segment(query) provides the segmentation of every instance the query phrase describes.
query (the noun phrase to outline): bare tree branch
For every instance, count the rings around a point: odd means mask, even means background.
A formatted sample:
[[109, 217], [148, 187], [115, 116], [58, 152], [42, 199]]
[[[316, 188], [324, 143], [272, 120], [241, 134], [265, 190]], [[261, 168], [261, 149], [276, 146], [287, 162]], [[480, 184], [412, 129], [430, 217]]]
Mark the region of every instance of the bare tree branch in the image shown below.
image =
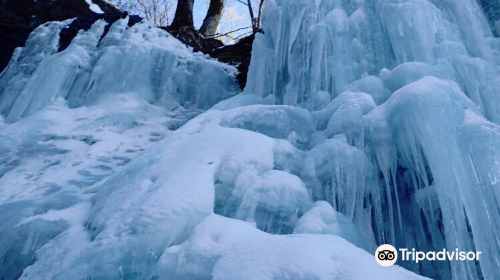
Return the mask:
[[263, 7], [265, 0], [260, 0], [259, 6], [258, 13], [257, 21], [256, 22], [259, 29], [263, 28], [262, 27], [262, 19], [263, 11]]
[[222, 34], [214, 34], [216, 35], [205, 37], [208, 38], [218, 38], [230, 35], [231, 34], [238, 31], [248, 29], [252, 27], [241, 27], [243, 28], [239, 28]]
[[152, 23], [157, 26], [166, 26], [170, 24], [172, 20], [173, 9], [175, 4], [176, 0], [115, 0], [116, 5], [124, 11], [126, 11], [130, 14], [135, 14], [139, 15]]
[[247, 4], [249, 11], [251, 22], [252, 26], [251, 24], [253, 30], [255, 31], [255, 23], [254, 25], [255, 21], [254, 12], [252, 6], [251, 0], [247, 0]]

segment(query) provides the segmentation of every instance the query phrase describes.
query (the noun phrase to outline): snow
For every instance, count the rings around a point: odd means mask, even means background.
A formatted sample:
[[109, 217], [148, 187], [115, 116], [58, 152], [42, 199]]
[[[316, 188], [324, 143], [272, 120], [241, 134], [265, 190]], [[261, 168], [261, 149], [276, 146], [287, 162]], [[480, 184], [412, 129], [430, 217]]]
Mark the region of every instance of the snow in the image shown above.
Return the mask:
[[[256, 35], [247, 86], [239, 95], [234, 77], [237, 70], [191, 50], [166, 33], [144, 21], [129, 28], [127, 19], [117, 21], [101, 39], [106, 23], [98, 20], [89, 31], [81, 31], [66, 50], [58, 52], [58, 33], [71, 21], [47, 23], [34, 30], [24, 48], [19, 49], [0, 78], [0, 276], [9, 279], [372, 279], [423, 279], [420, 275], [440, 279], [494, 279], [500, 268], [500, 192], [497, 187], [500, 176], [500, 117], [499, 40], [478, 1], [380, 0], [311, 1], [268, 0], [265, 8], [264, 33]], [[379, 266], [372, 255], [381, 243], [421, 251], [482, 251], [479, 262], [455, 261], [413, 263], [401, 260], [391, 268]]]
[[[53, 238], [63, 233], [81, 236], [86, 236], [83, 226], [91, 208], [90, 197], [96, 192], [93, 188], [100, 184], [104, 179], [118, 171], [140, 152], [170, 133], [167, 126], [178, 121], [174, 118], [168, 117], [160, 108], [122, 96], [117, 98], [113, 106], [91, 107], [69, 109], [64, 101], [60, 100], [44, 110], [13, 125], [2, 124], [0, 129], [2, 146], [5, 150], [1, 155], [2, 160], [0, 196], [3, 208], [2, 213], [12, 213], [3, 224], [2, 233], [2, 255], [11, 250], [19, 253], [9, 254], [9, 261], [2, 264], [2, 273], [6, 273], [8, 279], [22, 272], [22, 266], [30, 265], [37, 250]], [[104, 121], [118, 117], [120, 122]], [[16, 246], [23, 246], [23, 250], [16, 251]]]
[[348, 218], [341, 213], [334, 210], [330, 204], [324, 201], [319, 201], [314, 204], [314, 206], [300, 218], [295, 227], [293, 232], [296, 234], [327, 234], [339, 236], [348, 241], [354, 245], [367, 251], [370, 251], [365, 239], [359, 232], [354, 223]]
[[100, 7], [94, 3], [93, 2], [92, 0], [85, 0], [87, 4], [88, 4], [91, 11], [98, 14], [102, 14], [104, 13]]
[[203, 220], [194, 230], [190, 239], [178, 246], [174, 246], [167, 250], [159, 261], [159, 267], [156, 272], [160, 279], [214, 279], [264, 279], [365, 279], [369, 277], [373, 279], [424, 279], [397, 267], [386, 269], [373, 262], [373, 256], [358, 248], [341, 238], [331, 235], [316, 235], [308, 234], [286, 235], [271, 235], [257, 230], [247, 223], [214, 215]]
[[[261, 105], [223, 111], [211, 110], [197, 117], [135, 157], [123, 167], [111, 164], [107, 171], [112, 173], [101, 183], [85, 185], [75, 184], [74, 188], [62, 187], [62, 193], [71, 193], [76, 199], [68, 201], [68, 205], [33, 216], [29, 214], [21, 217], [23, 224], [32, 224], [36, 221], [67, 221], [57, 235], [40, 241], [44, 246], [36, 249], [37, 261], [24, 270], [21, 279], [36, 279], [37, 275], [57, 279], [90, 277], [112, 279], [136, 275], [141, 278], [169, 268], [170, 262], [164, 267], [163, 260], [178, 245], [197, 236], [196, 229], [203, 220], [218, 213], [225, 216], [250, 222], [262, 230], [272, 233], [291, 233], [299, 217], [312, 208], [312, 202], [305, 185], [300, 178], [286, 171], [278, 170], [276, 161], [281, 161], [291, 153], [302, 153], [287, 140], [271, 137], [246, 129], [239, 128], [239, 124], [245, 120], [255, 120], [267, 108]], [[322, 255], [317, 255], [318, 249], [304, 256], [299, 248], [293, 261], [282, 267], [278, 263], [267, 266], [269, 271], [254, 275], [270, 279], [278, 271], [295, 275], [310, 274], [325, 278], [336, 272], [348, 279], [361, 276], [351, 275], [349, 268], [339, 265], [339, 273], [335, 266], [326, 271], [319, 263], [303, 270], [287, 272], [305, 259], [312, 257], [322, 259]], [[59, 120], [61, 116], [51, 110], [61, 111], [70, 116], [76, 111], [93, 114], [98, 123], [104, 118], [98, 107], [95, 112], [88, 107], [70, 109], [61, 104], [55, 108], [49, 107], [11, 127], [22, 129], [21, 123], [30, 123], [46, 114], [54, 120]], [[109, 139], [95, 131], [97, 143], [90, 146], [110, 145], [109, 149], [98, 148], [94, 152], [99, 159], [102, 154], [120, 155], [114, 145], [125, 145]], [[296, 249], [296, 242], [305, 248], [310, 247], [309, 243], [318, 248], [324, 244], [318, 237], [305, 237], [303, 242], [285, 236], [282, 247]], [[111, 137], [118, 133], [137, 135], [134, 131], [137, 125], [124, 125], [114, 121], [112, 126], [104, 131]], [[115, 110], [122, 112], [140, 112], [137, 107], [146, 106], [147, 110], [160, 109], [154, 105], [136, 104], [132, 101], [128, 101]], [[221, 267], [213, 274], [231, 278], [236, 271], [230, 263], [225, 265], [221, 257]], [[281, 121], [286, 124], [298, 117], [292, 108], [275, 107], [276, 111], [283, 110]], [[79, 160], [74, 156], [83, 153], [71, 144], [63, 143], [70, 152], [69, 159], [58, 164], [65, 165]], [[233, 222], [223, 227], [209, 221], [210, 226], [231, 234], [237, 234], [230, 228]], [[52, 199], [53, 194], [45, 187], [29, 182], [27, 186], [34, 186]], [[331, 241], [325, 237], [333, 252], [340, 255], [345, 251], [336, 248], [339, 242]], [[16, 195], [16, 187], [10, 195], [9, 201], [23, 200], [25, 191]], [[395, 270], [394, 275], [412, 279], [416, 276], [407, 272]], [[73, 240], [85, 235], [85, 228], [90, 236], [75, 246], [71, 246]], [[93, 161], [88, 159], [72, 168], [79, 171]], [[51, 179], [58, 182], [63, 181], [57, 170], [43, 173], [59, 177]], [[79, 122], [65, 117], [61, 126], [67, 128], [70, 124]], [[368, 263], [380, 269], [368, 253], [363, 253]], [[88, 180], [97, 175], [89, 172], [78, 172]], [[90, 123], [83, 128], [99, 130], [103, 128]], [[36, 190], [25, 196], [36, 201]], [[260, 262], [253, 265], [249, 263], [248, 271], [260, 266]], [[70, 176], [68, 166], [58, 169]], [[242, 253], [252, 257], [253, 252], [247, 252], [243, 245]], [[265, 234], [250, 226], [257, 236]], [[144, 129], [156, 127], [150, 124], [139, 130], [144, 134]], [[375, 269], [374, 274], [392, 275]], [[104, 116], [114, 115], [114, 112], [105, 111]], [[219, 196], [221, 188], [228, 197]], [[56, 131], [67, 134], [63, 129], [55, 127]], [[241, 120], [227, 124], [228, 119]], [[160, 117], [155, 123], [166, 121]], [[234, 256], [228, 256], [228, 261], [234, 260]], [[135, 254], [128, 254], [132, 247]], [[266, 247], [267, 241], [258, 247]], [[222, 249], [230, 245], [221, 244]], [[54, 259], [65, 259], [56, 263]], [[226, 207], [223, 211], [217, 205]], [[128, 139], [124, 135], [120, 141]], [[40, 225], [42, 231], [47, 226]], [[89, 210], [88, 200], [92, 202]], [[95, 170], [88, 166], [88, 171]]]

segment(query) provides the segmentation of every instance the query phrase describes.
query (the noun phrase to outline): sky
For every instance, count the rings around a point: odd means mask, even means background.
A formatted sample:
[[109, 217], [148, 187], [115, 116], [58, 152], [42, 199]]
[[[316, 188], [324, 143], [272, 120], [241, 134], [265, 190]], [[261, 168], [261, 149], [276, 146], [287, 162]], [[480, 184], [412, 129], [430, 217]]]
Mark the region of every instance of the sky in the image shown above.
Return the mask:
[[[220, 33], [224, 33], [244, 27], [251, 27], [251, 22], [247, 6], [244, 5], [234, 0], [226, 0], [226, 9], [231, 9], [231, 12], [227, 12], [225, 13], [221, 22]], [[196, 28], [200, 27], [202, 23], [208, 9], [207, 1], [203, 0], [195, 0], [193, 10], [193, 14]], [[236, 33], [239, 35], [252, 30], [250, 29], [241, 31]], [[233, 19], [229, 20], [231, 16]]]

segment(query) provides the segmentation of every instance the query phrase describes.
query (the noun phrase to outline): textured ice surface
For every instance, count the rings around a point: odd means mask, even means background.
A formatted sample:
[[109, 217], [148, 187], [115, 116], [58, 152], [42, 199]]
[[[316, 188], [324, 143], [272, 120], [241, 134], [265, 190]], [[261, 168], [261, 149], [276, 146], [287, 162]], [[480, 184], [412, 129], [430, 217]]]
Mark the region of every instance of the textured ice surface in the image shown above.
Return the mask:
[[[443, 248], [487, 252], [488, 256], [477, 264], [470, 262], [436, 262], [417, 265], [401, 262], [403, 266], [428, 276], [446, 279], [494, 279], [500, 270], [500, 224], [497, 183], [500, 172], [498, 151], [500, 113], [499, 76], [499, 41], [494, 21], [496, 6], [486, 1], [468, 1], [387, 0], [373, 1], [282, 1], [270, 1], [266, 7], [265, 32], [256, 37], [246, 94], [259, 96], [269, 102], [301, 107], [311, 111], [321, 136], [316, 136], [310, 152], [321, 149], [314, 158], [316, 169], [304, 168], [300, 176], [312, 191], [313, 200], [325, 200], [354, 221], [362, 229], [371, 227], [375, 244], [390, 243], [396, 247], [415, 248], [422, 251], [439, 250]], [[362, 156], [351, 165], [345, 157], [325, 156], [345, 144]], [[318, 174], [318, 161], [330, 168], [335, 161], [340, 166]]]
[[[270, 235], [269, 233], [291, 233], [301, 216], [307, 221], [307, 216], [315, 216], [311, 197], [303, 181], [291, 172], [301, 169], [302, 158], [310, 153], [294, 147], [288, 140], [275, 138], [237, 126], [241, 121], [254, 119], [266, 111], [282, 111], [280, 121], [286, 124], [295, 121], [306, 123], [311, 120], [306, 113], [298, 117], [293, 107], [281, 106], [252, 106], [223, 111], [209, 111], [193, 119], [173, 133], [166, 133], [162, 140], [142, 152], [151, 140], [140, 139], [143, 134], [156, 135], [155, 128], [166, 130], [163, 122], [176, 120], [153, 114], [162, 111], [159, 107], [128, 101], [114, 108], [136, 119], [146, 109], [149, 122], [143, 121], [119, 131], [115, 123], [104, 129], [91, 121], [97, 116], [97, 121], [112, 113], [95, 107], [66, 108], [65, 104], [53, 105], [8, 127], [23, 130], [22, 124], [51, 117], [52, 122], [65, 116], [62, 128], [53, 128], [64, 136], [83, 129], [96, 137], [80, 149], [70, 148], [79, 140], [51, 137], [49, 143], [59, 145], [66, 143], [67, 155], [56, 164], [48, 162], [41, 169], [40, 174], [51, 177], [36, 179], [18, 174], [26, 165], [22, 163], [4, 176], [22, 177], [27, 181], [21, 189], [4, 185], [9, 192], [9, 200], [2, 206], [14, 209], [12, 203], [19, 203], [16, 220], [6, 228], [7, 232], [37, 234], [30, 252], [36, 255], [36, 262], [20, 253], [15, 257], [27, 263], [20, 279], [74, 279], [148, 279], [155, 276], [167, 279], [202, 279], [211, 277], [233, 279], [237, 273], [240, 278], [272, 279], [295, 278], [329, 279], [333, 275], [342, 279], [357, 279], [363, 276], [351, 265], [372, 267], [374, 277], [390, 276], [394, 278], [418, 279], [416, 275], [401, 269], [381, 270], [372, 255], [333, 235], [343, 236], [338, 232], [325, 232], [323, 236], [303, 235]], [[194, 242], [203, 248], [188, 249], [189, 255], [179, 260], [176, 256], [177, 248], [189, 246]], [[346, 216], [339, 219], [343, 230], [357, 232], [355, 227]], [[212, 244], [205, 242], [206, 238], [213, 240], [221, 239], [216, 251], [202, 249]], [[231, 263], [244, 258], [256, 260], [236, 269]], [[21, 264], [10, 265], [6, 271], [20, 273]], [[348, 238], [359, 246], [364, 238], [352, 235]], [[90, 120], [76, 116], [67, 118], [78, 113], [96, 116]], [[130, 154], [131, 161], [122, 165], [122, 154]], [[50, 180], [59, 183], [59, 188], [40, 183]], [[99, 175], [107, 179], [95, 182], [89, 181]], [[83, 127], [71, 128], [79, 121], [87, 123]], [[20, 243], [32, 242], [30, 237], [23, 238], [21, 234]], [[131, 146], [139, 149], [136, 156], [127, 148]], [[82, 181], [67, 182], [63, 179], [77, 177]], [[259, 254], [268, 255], [269, 260], [259, 258]], [[111, 161], [96, 166], [101, 159]], [[22, 224], [29, 224], [33, 228], [23, 229]], [[92, 154], [87, 145], [97, 148]], [[249, 237], [234, 241], [234, 236]], [[231, 250], [235, 246], [242, 246], [240, 251]], [[359, 262], [350, 264], [348, 257]], [[45, 208], [36, 205], [46, 201]], [[240, 219], [249, 223], [237, 222], [233, 219]], [[268, 252], [258, 248], [271, 248]], [[37, 164], [41, 159], [31, 159]], [[327, 216], [326, 223], [333, 223]], [[77, 156], [85, 157], [81, 162]]]
[[66, 25], [62, 23], [50, 23], [39, 27], [32, 34], [25, 48], [18, 50], [10, 66], [5, 69], [0, 78], [0, 109], [7, 122], [13, 122], [36, 112], [59, 97], [66, 99], [70, 107], [77, 107], [83, 105], [93, 105], [105, 99], [113, 99], [116, 94], [125, 94], [135, 96], [171, 110], [180, 106], [191, 108], [207, 109], [219, 101], [233, 95], [237, 87], [234, 81], [235, 69], [205, 58], [202, 54], [193, 52], [163, 30], [155, 28], [145, 22], [128, 27], [128, 19], [122, 19], [113, 24], [104, 38], [102, 37], [106, 23], [98, 20], [89, 31], [79, 33], [67, 48], [58, 54], [58, 32]]
[[[387, 98], [387, 92], [376, 79], [366, 77], [369, 75], [380, 76], [388, 89], [393, 91], [406, 84], [428, 75], [455, 80], [470, 99], [479, 106], [482, 114], [492, 121], [500, 121], [498, 68], [498, 39], [494, 37], [481, 8], [475, 0], [453, 0], [439, 1], [417, 0], [390, 0], [368, 1], [361, 0], [331, 1], [301, 1], [271, 0], [266, 8], [266, 33], [257, 37], [249, 76], [250, 80], [245, 92], [266, 96], [272, 95], [278, 104], [297, 104], [310, 109], [320, 109], [318, 104], [325, 104], [325, 91], [333, 99], [352, 85], [363, 86], [378, 104]], [[370, 83], [372, 88], [367, 90]]]
[[57, 53], [58, 32], [70, 22], [50, 23], [35, 30], [24, 48], [19, 50], [0, 77], [0, 111], [4, 118], [0, 124], [0, 278], [10, 279], [338, 279], [416, 279], [423, 278], [399, 267], [383, 268], [376, 263], [372, 254], [378, 245], [386, 243], [420, 251], [462, 250], [483, 252], [479, 262], [451, 261], [409, 263], [400, 260], [398, 264], [419, 274], [438, 279], [495, 279], [500, 269], [500, 225], [498, 181], [500, 177], [500, 115], [499, 42], [495, 6], [472, 0], [414, 0], [344, 1], [268, 0], [265, 8], [264, 33], [256, 35], [247, 89], [235, 96], [234, 69], [194, 53], [166, 33], [144, 22], [129, 28], [126, 20], [116, 22], [102, 39], [105, 23], [97, 22], [89, 31], [80, 33], [65, 51]]

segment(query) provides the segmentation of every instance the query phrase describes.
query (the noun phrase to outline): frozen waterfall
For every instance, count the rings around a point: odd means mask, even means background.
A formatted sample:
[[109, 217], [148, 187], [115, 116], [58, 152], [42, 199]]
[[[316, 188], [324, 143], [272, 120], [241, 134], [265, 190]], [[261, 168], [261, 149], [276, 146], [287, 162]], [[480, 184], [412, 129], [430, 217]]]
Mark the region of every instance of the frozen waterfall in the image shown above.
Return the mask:
[[[256, 38], [246, 94], [256, 94], [268, 102], [302, 107], [312, 111], [313, 121], [321, 136], [310, 144], [314, 149], [338, 135], [344, 136], [352, 148], [364, 154], [375, 171], [371, 173], [363, 170], [364, 180], [359, 179], [361, 160], [350, 169], [345, 161], [341, 165], [346, 175], [333, 170], [314, 184], [306, 184], [313, 189], [314, 199], [325, 200], [360, 223], [371, 226], [376, 244], [389, 243], [401, 248], [415, 248], [421, 251], [436, 251], [444, 248], [487, 252], [479, 264], [455, 261], [450, 264], [435, 262], [431, 266], [407, 267], [430, 277], [462, 279], [496, 279], [500, 272], [500, 226], [498, 180], [500, 173], [499, 155], [500, 139], [498, 124], [500, 120], [499, 38], [495, 37], [497, 22], [489, 16], [499, 12], [495, 4], [481, 6], [477, 1], [388, 0], [370, 1], [277, 1], [266, 5], [265, 34]], [[342, 194], [353, 189], [360, 191], [362, 196], [356, 201]], [[340, 208], [339, 202], [352, 204], [349, 210]], [[338, 161], [333, 154], [327, 161], [334, 163]]]
[[[0, 279], [146, 279], [283, 280], [378, 279], [497, 279], [500, 274], [500, 104], [500, 6], [486, 1], [464, 0], [266, 0], [263, 32], [255, 37], [247, 86], [239, 95], [234, 77], [236, 69], [194, 52], [162, 30], [143, 22], [129, 27], [127, 18], [117, 21], [105, 32], [107, 22], [97, 21], [89, 30], [80, 32], [66, 49], [58, 53], [59, 32], [72, 21], [47, 23], [34, 30], [24, 48], [17, 49], [8, 67], [0, 75]], [[372, 254], [380, 243], [422, 251], [482, 251], [480, 261], [397, 262], [403, 267], [379, 267]]]

